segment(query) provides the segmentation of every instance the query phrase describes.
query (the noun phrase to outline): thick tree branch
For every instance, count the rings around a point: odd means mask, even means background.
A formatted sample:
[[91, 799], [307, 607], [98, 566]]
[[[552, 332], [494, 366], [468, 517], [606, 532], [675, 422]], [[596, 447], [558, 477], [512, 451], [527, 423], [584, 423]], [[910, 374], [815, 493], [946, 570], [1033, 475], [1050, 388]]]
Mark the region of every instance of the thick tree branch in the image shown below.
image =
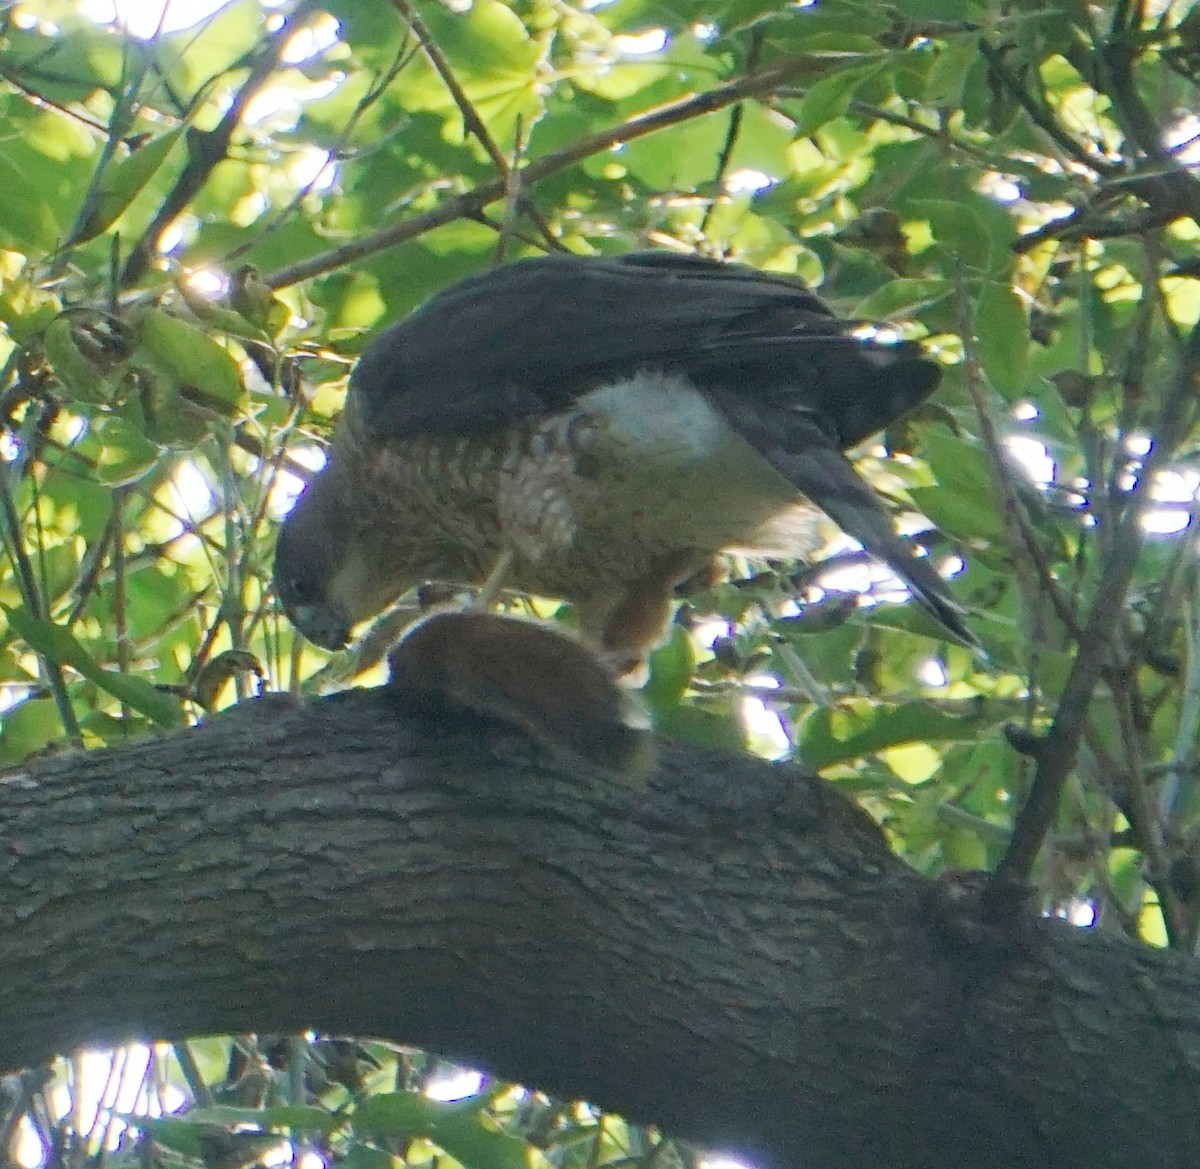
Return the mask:
[[[818, 72], [823, 68], [818, 58], [800, 57], [782, 66], [747, 75], [704, 92], [664, 104], [597, 133], [585, 136], [570, 145], [530, 161], [520, 172], [523, 187], [527, 189], [543, 179], [589, 157], [638, 138], [724, 108], [747, 98], [764, 96], [806, 73]], [[338, 269], [461, 218], [474, 218], [486, 207], [509, 194], [508, 180], [503, 176], [447, 200], [434, 209], [272, 273], [264, 278], [272, 288], [281, 288]]]
[[79, 1044], [248, 1030], [373, 1034], [418, 1044], [565, 1095], [582, 1096], [766, 1166], [1075, 1167], [1127, 1167], [1151, 1147], [1162, 1169], [1194, 1164], [1200, 1124], [1192, 1107], [1200, 1075], [1200, 970], [1178, 958], [1044, 920], [992, 941], [971, 941], [938, 888], [891, 857], [872, 821], [825, 785], [791, 768], [666, 746], [663, 766], [644, 791], [556, 771], [512, 731], [479, 721], [413, 723], [381, 692], [350, 692], [301, 708], [283, 699], [245, 705], [199, 730], [114, 751], [72, 755], [5, 778], [0, 791], [0, 1036], [0, 1064], [11, 1069]]

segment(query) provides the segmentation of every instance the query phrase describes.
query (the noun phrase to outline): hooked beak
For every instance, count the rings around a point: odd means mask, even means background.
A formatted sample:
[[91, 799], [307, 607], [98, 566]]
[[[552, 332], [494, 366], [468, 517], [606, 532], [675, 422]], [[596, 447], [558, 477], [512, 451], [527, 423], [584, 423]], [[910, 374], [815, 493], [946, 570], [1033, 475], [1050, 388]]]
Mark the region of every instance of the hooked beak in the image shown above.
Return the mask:
[[351, 624], [325, 607], [315, 604], [297, 605], [291, 616], [294, 624], [306, 638], [322, 648], [333, 651], [343, 649], [350, 639]]

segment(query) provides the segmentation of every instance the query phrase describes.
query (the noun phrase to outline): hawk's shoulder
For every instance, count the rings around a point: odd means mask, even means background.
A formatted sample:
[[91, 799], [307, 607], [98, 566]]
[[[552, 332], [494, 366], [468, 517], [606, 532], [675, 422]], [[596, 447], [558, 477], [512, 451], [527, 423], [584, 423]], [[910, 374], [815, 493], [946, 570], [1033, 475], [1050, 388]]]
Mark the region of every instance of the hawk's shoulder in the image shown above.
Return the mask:
[[533, 416], [561, 412], [595, 388], [646, 372], [685, 377], [700, 390], [819, 415], [842, 446], [852, 445], [886, 425], [933, 391], [939, 371], [912, 342], [886, 346], [863, 335], [855, 322], [841, 319], [799, 279], [695, 256], [648, 252], [610, 258], [560, 254], [517, 261], [457, 283], [378, 335], [366, 349], [352, 377], [348, 413], [359, 436], [380, 443], [428, 434], [475, 434]]

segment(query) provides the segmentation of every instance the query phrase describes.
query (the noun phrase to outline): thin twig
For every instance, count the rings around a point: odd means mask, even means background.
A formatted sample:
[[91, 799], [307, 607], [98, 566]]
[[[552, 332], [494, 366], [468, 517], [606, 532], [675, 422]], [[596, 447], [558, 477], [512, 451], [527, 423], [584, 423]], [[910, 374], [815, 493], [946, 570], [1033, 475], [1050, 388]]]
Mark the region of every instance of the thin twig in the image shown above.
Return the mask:
[[463, 119], [466, 133], [475, 137], [501, 176], [507, 175], [509, 168], [507, 159], [493, 139], [484, 122], [460, 84], [425, 23], [408, 0], [392, 0], [392, 4], [409, 26], [433, 68], [449, 92]]
[[[397, 52], [396, 57], [384, 73], [373, 80], [369, 89], [360, 99], [327, 150], [330, 161], [293, 195], [283, 207], [264, 220], [263, 226], [228, 252], [223, 259], [223, 267], [231, 271], [237, 260], [294, 220], [295, 215], [334, 159], [343, 160], [347, 154], [347, 147], [360, 120], [380, 99], [392, 82], [416, 57], [418, 49], [406, 43]], [[404, 133], [404, 122], [389, 132], [373, 139], [369, 149], [354, 152], [354, 158], [368, 157], [383, 148], [393, 138]]]
[[942, 125], [933, 125], [882, 107], [854, 98], [849, 105], [850, 111], [867, 117], [911, 130], [985, 164], [1014, 173], [1043, 174], [1040, 169], [1033, 165], [987, 149], [952, 133]]
[[[710, 222], [722, 195], [726, 176], [741, 130], [745, 107], [741, 102], [731, 108], [725, 139], [718, 158], [713, 181], [713, 195], [706, 208], [699, 227], [701, 236], [707, 238]], [[758, 66], [763, 40], [762, 34], [759, 30], [753, 34], [745, 63], [746, 73], [753, 73]]]
[[[981, 443], [989, 466], [995, 491], [999, 498], [999, 510], [1008, 553], [1014, 567], [1016, 579], [1032, 614], [1037, 614], [1036, 600], [1041, 596], [1041, 585], [1051, 579], [1030, 525], [1022, 523], [1023, 507], [1013, 479], [1011, 463], [1005, 456], [990, 411], [988, 399], [983, 387], [983, 376], [976, 353], [967, 293], [963, 275], [960, 269], [955, 276], [955, 293], [959, 332], [965, 346], [964, 381], [976, 413]], [[1035, 580], [1028, 571], [1032, 564]]]
[[1083, 638], [1060, 698], [1051, 728], [1042, 739], [1023, 738], [1018, 746], [1034, 760], [1035, 776], [1029, 796], [1017, 818], [1011, 843], [995, 876], [1001, 883], [1025, 883], [1029, 878], [1046, 834], [1056, 814], [1064, 785], [1074, 763], [1094, 691], [1108, 662], [1113, 630], [1118, 629], [1143, 540], [1140, 517], [1153, 502], [1150, 489], [1158, 472], [1167, 466], [1196, 396], [1200, 374], [1200, 325], [1195, 327], [1180, 358], [1180, 369], [1166, 393], [1154, 430], [1155, 441], [1125, 502], [1083, 631]]
[[[25, 609], [34, 620], [43, 621], [48, 619], [41, 595], [38, 590], [32, 564], [24, 545], [20, 520], [8, 480], [7, 467], [0, 462], [0, 537], [16, 570], [16, 579]], [[66, 734], [76, 744], [82, 745], [82, 732], [71, 703], [61, 665], [47, 655], [39, 653], [53, 698]]]
[[[716, 111], [744, 99], [769, 93], [798, 76], [822, 68], [820, 63], [806, 57], [758, 74], [752, 74], [696, 95], [670, 102], [595, 134], [584, 136], [569, 146], [531, 161], [521, 172], [526, 188], [583, 160], [622, 144]], [[271, 288], [281, 288], [336, 270], [461, 218], [469, 218], [506, 195], [505, 179], [498, 178], [448, 200], [438, 208], [282, 269], [264, 278]]]
[[1037, 578], [1038, 593], [1049, 601], [1056, 615], [1074, 639], [1078, 640], [1082, 635], [1076, 612], [1062, 592], [1039, 543], [1037, 534], [1024, 508], [1019, 506], [1014, 511], [1013, 518], [1021, 539], [1021, 545], [1028, 556]]
[[[920, 700], [922, 707], [956, 718], [975, 718], [981, 721], [996, 719], [1002, 711], [1010, 710], [1018, 713], [1025, 703], [1021, 697], [1004, 698], [995, 696], [956, 698], [942, 698], [925, 695]], [[794, 704], [811, 702], [811, 696], [803, 689], [754, 683], [735, 679], [708, 681], [698, 678], [690, 683], [696, 691], [711, 694], [730, 694], [758, 698], [768, 703]], [[912, 694], [873, 694], [871, 699], [881, 707], [897, 706], [914, 701]], [[830, 698], [834, 704], [843, 699], [861, 697], [862, 689], [851, 686], [834, 686], [829, 689]]]
[[305, 0], [294, 13], [265, 38], [250, 64], [248, 77], [234, 95], [217, 126], [208, 132], [191, 128], [187, 133], [188, 159], [174, 186], [163, 201], [151, 222], [132, 249], [121, 275], [123, 287], [135, 283], [149, 267], [160, 236], [187, 207], [206, 184], [218, 165], [226, 160], [234, 132], [240, 124], [250, 101], [264, 89], [281, 62], [283, 52], [296, 31], [297, 18], [307, 16], [316, 6], [317, 0]]
[[[109, 525], [112, 551], [112, 565], [114, 580], [113, 605], [118, 669], [123, 674], [128, 674], [130, 666], [129, 640], [126, 607], [126, 579], [123, 518], [124, 491], [117, 489], [112, 496], [112, 508]], [[130, 713], [126, 704], [121, 702], [122, 718], [128, 718]]]
[[1087, 167], [1097, 174], [1107, 176], [1120, 173], [1117, 166], [1089, 149], [1072, 137], [1058, 122], [1053, 111], [1047, 106], [1038, 102], [1004, 60], [1002, 51], [989, 44], [986, 39], [980, 39], [979, 48], [993, 75], [1014, 98], [1034, 124], [1039, 128], [1070, 157]]
[[29, 61], [21, 61], [19, 72], [5, 66], [5, 57], [0, 57], [0, 79], [5, 82], [38, 106], [52, 109], [67, 119], [101, 134], [108, 134], [108, 125], [90, 116], [74, 102], [68, 104], [55, 100], [47, 94], [34, 88], [29, 81], [31, 77], [48, 83], [52, 86], [78, 85], [78, 78], [31, 68]]
[[1200, 183], [1164, 144], [1161, 127], [1140, 94], [1132, 68], [1138, 56], [1137, 39], [1144, 14], [1139, 10], [1130, 16], [1128, 24], [1118, 25], [1116, 15], [1109, 40], [1090, 56], [1100, 84], [1112, 103], [1112, 112], [1127, 141], [1133, 143], [1155, 166], [1155, 174], [1132, 176], [1125, 182], [1135, 182], [1140, 197], [1152, 205], [1172, 204], [1181, 213], [1196, 218], [1200, 213]]
[[699, 226], [700, 236], [707, 237], [712, 217], [723, 193], [725, 178], [740, 132], [744, 114], [744, 106], [740, 102], [731, 108], [725, 139], [720, 153], [712, 182], [714, 187], [713, 194], [706, 207]]
[[1091, 208], [1082, 208], [1048, 223], [1019, 237], [1012, 245], [1012, 250], [1019, 254], [1027, 253], [1049, 240], [1069, 242], [1111, 239], [1133, 236], [1143, 236], [1149, 232], [1165, 227], [1181, 217], [1193, 215], [1193, 210], [1171, 199], [1163, 198], [1152, 206], [1121, 216], [1102, 214]]
[[[1200, 726], [1200, 604], [1200, 579], [1193, 568], [1183, 608], [1186, 652], [1186, 663], [1172, 762], [1160, 765], [1166, 774], [1158, 800], [1159, 814], [1164, 825], [1173, 827], [1183, 801], [1184, 790], [1183, 776], [1194, 777], [1200, 762], [1197, 758], [1197, 730]], [[1148, 768], [1148, 776], [1155, 773]]]
[[1126, 749], [1127, 765], [1124, 771], [1124, 788], [1126, 795], [1124, 811], [1128, 819], [1134, 844], [1145, 858], [1148, 878], [1157, 895], [1169, 945], [1173, 948], [1178, 948], [1185, 934], [1185, 915], [1178, 896], [1171, 884], [1161, 825], [1154, 802], [1149, 792], [1136, 745], [1137, 736], [1129, 710], [1129, 697], [1128, 693], [1121, 695], [1126, 701], [1114, 703], [1119, 721], [1121, 737]]
[[[126, 41], [122, 64], [121, 91], [113, 107], [97, 164], [90, 177], [89, 185], [59, 256], [59, 265], [65, 265], [69, 248], [83, 237], [99, 201], [103, 179], [116, 154], [118, 145], [127, 141], [134, 118], [135, 96], [145, 76], [145, 59], [139, 54], [130, 54]], [[131, 56], [137, 61], [139, 67], [134, 80], [130, 82], [126, 73]]]
[[193, 1101], [198, 1107], [207, 1108], [213, 1105], [214, 1099], [188, 1043], [185, 1041], [174, 1044], [173, 1051], [184, 1078], [192, 1094]]
[[465, 132], [476, 138], [502, 178], [512, 206], [520, 206], [534, 221], [548, 240], [554, 236], [548, 222], [523, 194], [520, 172], [514, 167], [492, 137], [481, 116], [462, 87], [430, 31], [409, 0], [392, 0], [393, 5], [408, 24], [430, 63], [450, 94], [463, 119]]
[[776, 658], [784, 672], [790, 675], [800, 693], [805, 695], [804, 701], [821, 708], [828, 709], [834, 704], [829, 691], [815, 676], [792, 646], [786, 642], [780, 642], [775, 649]]

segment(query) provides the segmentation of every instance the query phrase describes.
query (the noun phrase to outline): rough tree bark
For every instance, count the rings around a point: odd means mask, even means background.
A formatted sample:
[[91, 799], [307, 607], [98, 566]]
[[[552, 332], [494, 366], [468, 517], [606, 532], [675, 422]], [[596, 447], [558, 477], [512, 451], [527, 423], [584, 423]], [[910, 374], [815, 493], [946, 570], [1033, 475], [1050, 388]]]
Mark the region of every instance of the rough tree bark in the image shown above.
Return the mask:
[[66, 757], [3, 778], [0, 809], [0, 1065], [9, 1070], [83, 1043], [308, 1028], [411, 1042], [562, 1095], [579, 1096], [768, 1167], [939, 1169], [1194, 1166], [1200, 1162], [1200, 970], [1195, 963], [1054, 922], [1036, 922], [1010, 946], [968, 942], [947, 924], [931, 885], [890, 855], [872, 821], [822, 783], [793, 768], [665, 746], [661, 768], [643, 791], [559, 771], [511, 732], [478, 721], [416, 722], [399, 715], [384, 692], [353, 691], [300, 709], [283, 700], [248, 704], [195, 731], [118, 750]]

